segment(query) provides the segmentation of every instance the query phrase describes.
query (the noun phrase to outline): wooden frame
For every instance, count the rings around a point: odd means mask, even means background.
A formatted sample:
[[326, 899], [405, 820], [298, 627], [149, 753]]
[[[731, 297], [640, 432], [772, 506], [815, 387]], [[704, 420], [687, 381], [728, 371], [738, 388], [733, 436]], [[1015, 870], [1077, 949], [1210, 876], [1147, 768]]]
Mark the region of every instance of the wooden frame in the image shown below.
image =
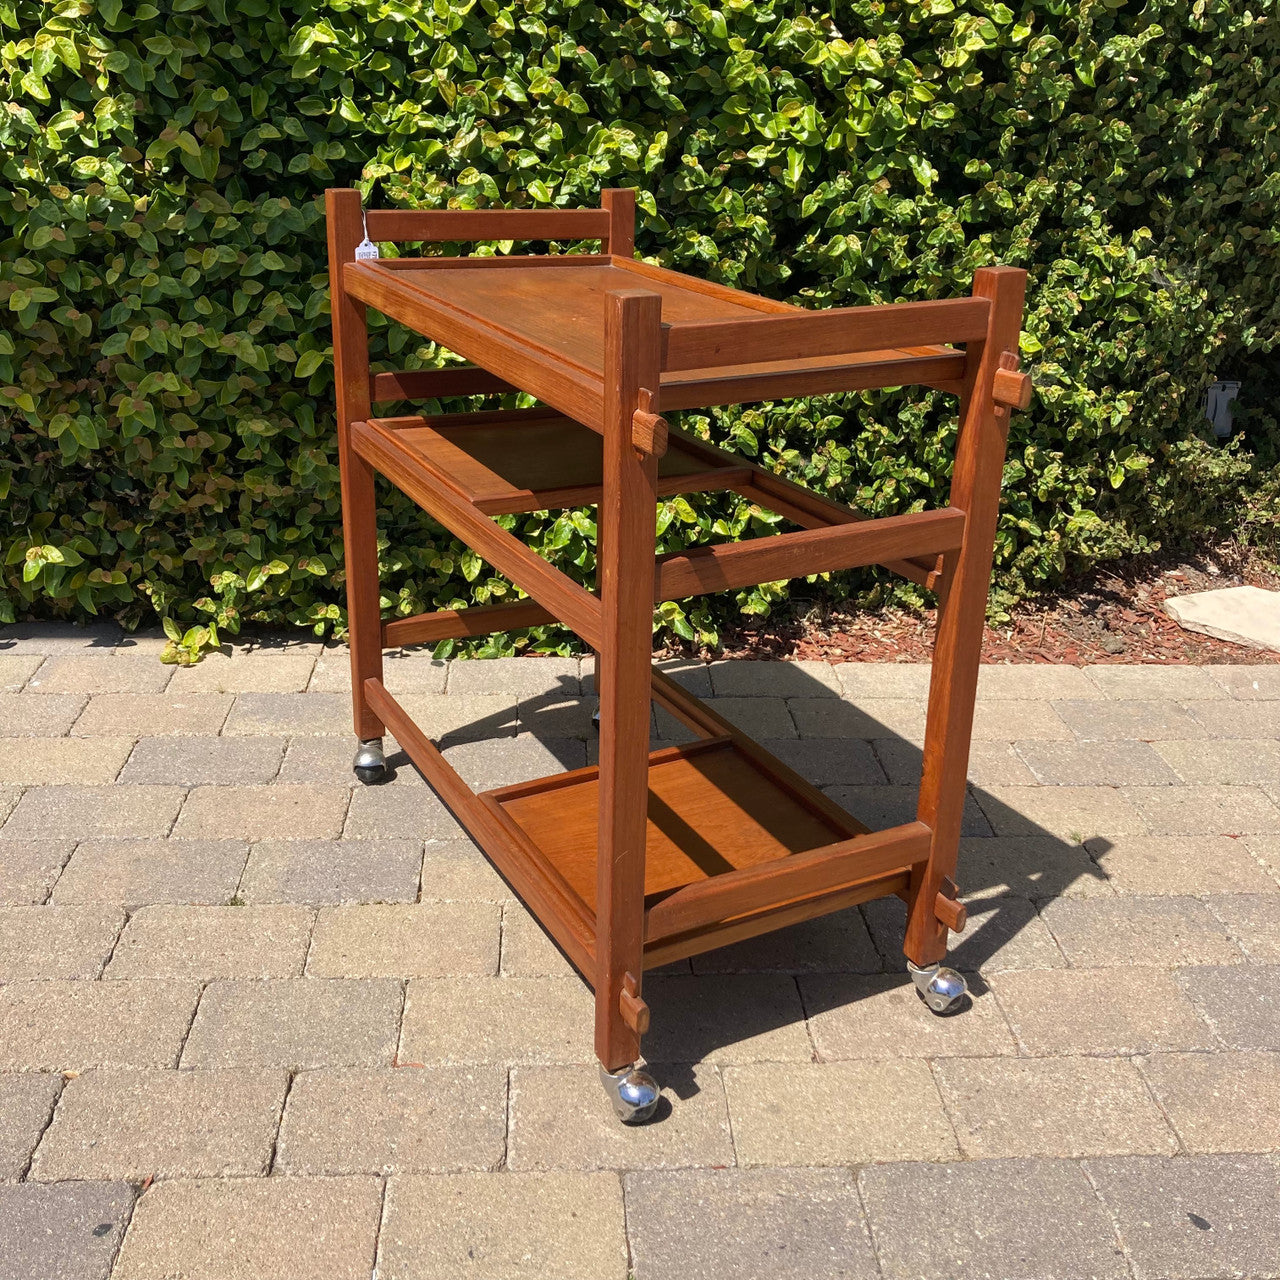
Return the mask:
[[[355, 730], [366, 741], [387, 728], [596, 991], [595, 1052], [610, 1072], [637, 1061], [650, 1014], [642, 994], [644, 969], [879, 896], [901, 895], [909, 906], [904, 954], [919, 967], [943, 957], [948, 930], [964, 927], [954, 882], [980, 646], [1010, 408], [1025, 406], [1031, 390], [1017, 357], [1025, 272], [1000, 266], [977, 271], [971, 298], [808, 312], [634, 260], [634, 192], [605, 191], [599, 210], [369, 211], [363, 221], [358, 192], [337, 189], [326, 194]], [[650, 610], [654, 601], [879, 562], [937, 591], [940, 605], [917, 820], [874, 833], [651, 665]], [[542, 625], [558, 619], [595, 649], [601, 710], [599, 765], [482, 794], [473, 793], [382, 684], [382, 648]], [[908, 382], [957, 394], [961, 421], [949, 506], [873, 520], [667, 426], [661, 411]], [[529, 598], [382, 622], [378, 606], [374, 472], [382, 474], [514, 582]], [[659, 494], [733, 488], [800, 526], [798, 532], [654, 557], [654, 507]], [[599, 575], [593, 592], [566, 578], [493, 520], [506, 512], [596, 503]], [[600, 253], [354, 260], [366, 226], [373, 241], [465, 243], [482, 239], [600, 241]], [[364, 318], [371, 305], [470, 362], [433, 371], [371, 372]], [[533, 394], [541, 409], [375, 419], [373, 403], [512, 392]], [[694, 744], [649, 752], [650, 702], [663, 706], [695, 732]]]

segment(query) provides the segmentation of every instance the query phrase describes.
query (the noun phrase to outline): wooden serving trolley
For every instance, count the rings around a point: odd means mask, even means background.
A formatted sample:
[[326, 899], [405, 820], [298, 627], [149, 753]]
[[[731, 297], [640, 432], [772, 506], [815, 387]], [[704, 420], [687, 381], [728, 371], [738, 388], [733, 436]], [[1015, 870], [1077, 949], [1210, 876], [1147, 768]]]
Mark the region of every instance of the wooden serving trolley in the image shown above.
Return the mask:
[[[965, 924], [954, 881], [982, 633], [1010, 408], [1029, 403], [1030, 379], [1017, 371], [1025, 272], [1000, 266], [978, 270], [970, 298], [812, 312], [653, 266], [633, 257], [634, 192], [606, 190], [599, 210], [363, 211], [357, 190], [329, 190], [326, 198], [358, 777], [380, 779], [387, 729], [595, 991], [595, 1043], [604, 1084], [624, 1122], [649, 1118], [659, 1095], [639, 1052], [651, 1016], [642, 990], [645, 969], [881, 896], [898, 895], [909, 905], [904, 950], [916, 986], [935, 1013], [950, 1009], [966, 992], [961, 976], [942, 966], [948, 932]], [[867, 564], [882, 564], [938, 593], [939, 611], [916, 821], [873, 832], [652, 665], [653, 603]], [[595, 650], [600, 709], [598, 765], [476, 794], [384, 688], [382, 649], [559, 622]], [[949, 506], [873, 520], [668, 425], [665, 411], [909, 384], [955, 393], [960, 417]], [[526, 600], [386, 621], [380, 618], [374, 476], [377, 471], [527, 594]], [[660, 495], [731, 489], [799, 526], [794, 532], [655, 557], [655, 508]], [[491, 518], [500, 514], [596, 504], [599, 562], [594, 593], [559, 572]], [[370, 306], [472, 363], [436, 371], [371, 373], [365, 318]], [[599, 240], [600, 254], [376, 259], [373, 243]], [[515, 391], [530, 393], [542, 408], [375, 418], [373, 404]], [[665, 708], [698, 735], [694, 743], [650, 752], [650, 701]]]

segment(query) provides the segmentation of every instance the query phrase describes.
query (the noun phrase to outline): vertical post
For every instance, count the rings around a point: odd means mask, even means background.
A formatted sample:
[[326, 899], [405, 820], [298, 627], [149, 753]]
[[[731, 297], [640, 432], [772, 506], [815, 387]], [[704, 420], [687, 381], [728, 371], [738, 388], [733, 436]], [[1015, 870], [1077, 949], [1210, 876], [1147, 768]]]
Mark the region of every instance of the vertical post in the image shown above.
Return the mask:
[[912, 963], [923, 967], [943, 959], [948, 931], [936, 916], [935, 902], [945, 878], [954, 877], [967, 785], [967, 768], [1009, 417], [1008, 410], [993, 401], [993, 382], [1003, 354], [1017, 355], [1027, 272], [1017, 268], [995, 267], [976, 271], [972, 293], [991, 302], [986, 339], [969, 346], [950, 502], [967, 514], [963, 545], [944, 568], [929, 695], [917, 818], [933, 830], [930, 858], [914, 869], [908, 895], [908, 916], [904, 952]]
[[597, 958], [595, 1044], [602, 1066], [611, 1072], [632, 1064], [639, 1055], [639, 1033], [622, 1014], [623, 991], [638, 1000], [643, 970], [643, 923], [652, 640], [652, 582], [655, 543], [656, 457], [633, 447], [633, 415], [639, 406], [641, 387], [657, 392], [659, 386], [661, 299], [657, 294], [631, 290], [610, 292], [605, 298], [603, 486], [598, 518], [603, 530], [603, 558], [597, 575], [602, 603], [602, 641], [599, 656], [600, 733], [598, 857], [596, 915]]
[[326, 190], [326, 212], [330, 273], [331, 309], [350, 651], [351, 655], [354, 729], [359, 740], [381, 738], [385, 727], [365, 702], [364, 680], [382, 677], [382, 648], [374, 478], [372, 468], [351, 448], [350, 424], [371, 417], [369, 361], [365, 307], [346, 294], [342, 274], [344, 264], [354, 261], [356, 245], [363, 239], [360, 193], [353, 189]]
[[610, 225], [608, 239], [601, 247], [604, 253], [630, 258], [634, 256], [635, 189], [607, 189], [602, 192], [601, 201], [602, 207], [609, 213]]

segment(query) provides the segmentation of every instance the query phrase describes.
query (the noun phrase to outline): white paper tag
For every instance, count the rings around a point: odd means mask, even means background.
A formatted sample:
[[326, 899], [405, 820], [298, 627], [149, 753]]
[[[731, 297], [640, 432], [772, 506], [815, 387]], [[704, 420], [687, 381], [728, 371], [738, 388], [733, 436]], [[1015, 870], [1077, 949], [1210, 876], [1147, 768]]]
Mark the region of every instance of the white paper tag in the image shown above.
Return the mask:
[[378, 259], [380, 256], [377, 245], [370, 241], [367, 236], [355, 247], [355, 258], [357, 261]]

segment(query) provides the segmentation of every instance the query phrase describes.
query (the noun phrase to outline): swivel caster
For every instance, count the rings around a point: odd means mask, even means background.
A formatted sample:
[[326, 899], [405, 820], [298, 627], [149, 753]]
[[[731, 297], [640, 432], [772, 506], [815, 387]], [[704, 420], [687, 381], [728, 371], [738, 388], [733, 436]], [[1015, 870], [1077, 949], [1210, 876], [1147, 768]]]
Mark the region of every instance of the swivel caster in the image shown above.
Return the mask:
[[591, 723], [594, 731], [598, 734], [600, 730], [600, 723], [601, 721], [599, 708], [597, 708], [592, 715]]
[[353, 763], [354, 772], [358, 780], [365, 785], [375, 784], [383, 780], [386, 773], [385, 757], [382, 738], [360, 741]]
[[923, 967], [918, 967], [908, 961], [907, 968], [919, 993], [930, 1010], [936, 1014], [944, 1014], [956, 1008], [967, 994], [967, 986], [964, 979], [958, 972], [937, 963]]
[[659, 1085], [648, 1072], [633, 1064], [615, 1073], [599, 1068], [601, 1082], [621, 1122], [625, 1124], [641, 1124], [649, 1120], [656, 1110], [660, 1095]]

